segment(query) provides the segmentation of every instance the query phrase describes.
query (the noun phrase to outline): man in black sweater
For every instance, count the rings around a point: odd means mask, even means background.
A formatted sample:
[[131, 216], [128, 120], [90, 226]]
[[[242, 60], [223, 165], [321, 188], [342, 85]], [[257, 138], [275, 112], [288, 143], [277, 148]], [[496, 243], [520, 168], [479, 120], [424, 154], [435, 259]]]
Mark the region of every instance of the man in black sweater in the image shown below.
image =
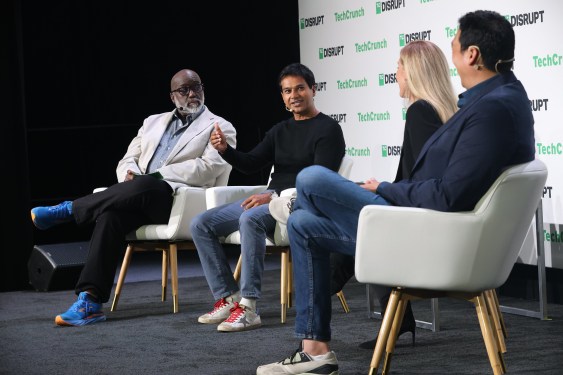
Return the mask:
[[[252, 173], [273, 164], [274, 169], [266, 191], [235, 202], [211, 209], [193, 219], [191, 230], [208, 284], [216, 302], [213, 309], [198, 318], [199, 323], [218, 324], [218, 331], [229, 332], [243, 331], [260, 327], [261, 321], [256, 309], [256, 301], [261, 295], [261, 285], [266, 247], [266, 238], [274, 233], [276, 221], [270, 213], [268, 204], [282, 190], [295, 187], [296, 176], [304, 167], [318, 164], [337, 172], [345, 152], [345, 144], [342, 130], [337, 121], [322, 113], [316, 108], [313, 100], [316, 91], [314, 74], [305, 66], [296, 62], [287, 66], [280, 73], [278, 82], [285, 107], [294, 116], [273, 126], [258, 145], [247, 154], [229, 146], [221, 129], [217, 128], [211, 137], [211, 143], [225, 160], [243, 173]], [[242, 262], [240, 286], [236, 282], [220, 242], [220, 238], [238, 230], [240, 234]]]

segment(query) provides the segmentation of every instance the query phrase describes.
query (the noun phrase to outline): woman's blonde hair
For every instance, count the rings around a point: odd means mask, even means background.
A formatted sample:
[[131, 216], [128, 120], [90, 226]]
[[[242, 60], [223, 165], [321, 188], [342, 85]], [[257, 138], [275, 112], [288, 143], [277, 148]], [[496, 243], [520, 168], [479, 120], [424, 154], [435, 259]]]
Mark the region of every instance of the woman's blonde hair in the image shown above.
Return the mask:
[[441, 120], [445, 123], [457, 110], [457, 97], [454, 92], [450, 77], [448, 62], [442, 50], [435, 44], [429, 41], [418, 40], [411, 42], [401, 49], [400, 54], [400, 61], [403, 66], [405, 73], [407, 82], [405, 96], [409, 100], [409, 104], [420, 99], [424, 100], [431, 104], [437, 112]]

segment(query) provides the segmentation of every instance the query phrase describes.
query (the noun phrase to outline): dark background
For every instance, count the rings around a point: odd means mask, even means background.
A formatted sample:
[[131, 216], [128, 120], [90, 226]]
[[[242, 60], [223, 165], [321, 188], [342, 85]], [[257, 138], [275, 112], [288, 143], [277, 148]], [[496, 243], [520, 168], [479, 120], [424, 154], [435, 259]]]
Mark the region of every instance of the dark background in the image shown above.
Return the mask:
[[[90, 193], [93, 188], [116, 183], [115, 167], [146, 116], [174, 109], [169, 97], [170, 79], [179, 69], [190, 68], [199, 73], [205, 85], [206, 103], [211, 111], [231, 121], [237, 130], [238, 149], [247, 151], [259, 142], [267, 130], [277, 122], [288, 117], [279, 93], [276, 76], [285, 65], [299, 60], [298, 0], [215, 2], [172, 1], [164, 0], [143, 5], [136, 1], [70, 1], [45, 2], [8, 0], [0, 5], [2, 30], [1, 87], [4, 120], [2, 124], [2, 168], [3, 202], [2, 206], [1, 291], [28, 288], [27, 261], [34, 245], [88, 240], [91, 228], [79, 228], [69, 223], [44, 232], [33, 228], [28, 211], [37, 205], [52, 205]], [[231, 174], [229, 185], [250, 185], [266, 183], [268, 171], [245, 176], [235, 170]]]

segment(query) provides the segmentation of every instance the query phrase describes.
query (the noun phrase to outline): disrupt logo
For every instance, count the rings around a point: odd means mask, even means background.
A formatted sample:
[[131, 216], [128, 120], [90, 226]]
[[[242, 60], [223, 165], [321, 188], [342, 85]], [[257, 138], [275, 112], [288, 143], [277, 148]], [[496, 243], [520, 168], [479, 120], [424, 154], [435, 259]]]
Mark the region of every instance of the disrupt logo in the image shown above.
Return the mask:
[[315, 83], [316, 91], [318, 92], [322, 91], [326, 91], [326, 82], [317, 82]]
[[522, 26], [529, 25], [537, 23], [541, 23], [545, 22], [543, 21], [544, 10], [540, 10], [542, 11], [537, 11], [525, 13], [514, 15], [508, 15], [504, 16], [511, 24], [513, 27], [518, 26]]
[[559, 142], [557, 143], [546, 144], [540, 143], [539, 142], [536, 144], [537, 150], [537, 154], [540, 155], [559, 155], [563, 154], [563, 144]]
[[343, 122], [345, 123], [346, 121], [346, 113], [343, 113], [339, 114], [329, 114], [330, 117], [334, 119], [338, 122], [340, 123]]
[[346, 153], [348, 156], [352, 156], [367, 157], [371, 156], [371, 152], [369, 148], [369, 147], [362, 148], [348, 147], [346, 149]]
[[358, 43], [358, 42], [354, 44], [356, 52], [359, 53], [372, 51], [380, 49], [385, 49], [388, 45], [386, 39], [381, 40], [383, 41], [369, 41], [361, 43]]
[[534, 63], [534, 67], [537, 68], [549, 67], [554, 66], [561, 66], [562, 64], [563, 56], [556, 53], [552, 53], [554, 54], [549, 54], [544, 57], [537, 56], [533, 56]]
[[319, 48], [319, 59], [323, 60], [326, 56], [327, 57], [339, 56], [344, 54], [344, 47], [343, 45], [341, 46], [332, 47], [326, 48]]
[[382, 121], [386, 121], [390, 120], [390, 114], [388, 111], [384, 112], [376, 113], [378, 112], [369, 111], [371, 112], [362, 112], [364, 113], [358, 112], [357, 114], [359, 123], [360, 122], [369, 122]]
[[368, 82], [366, 78], [364, 77], [363, 79], [357, 80], [348, 79], [346, 80], [337, 80], [337, 87], [339, 90], [344, 89], [352, 89], [356, 88], [367, 87], [368, 86]]
[[379, 86], [383, 86], [387, 84], [391, 84], [396, 82], [396, 73], [387, 74], [381, 73], [379, 75]]
[[366, 14], [363, 7], [359, 8], [361, 9], [353, 10], [347, 10], [340, 12], [334, 13], [336, 23], [337, 22], [346, 21], [352, 19], [362, 17]]
[[324, 24], [324, 14], [320, 16], [313, 17], [307, 18], [301, 18], [300, 21], [300, 28], [303, 29], [308, 27], [312, 27], [322, 25]]
[[547, 194], [549, 199], [550, 197], [551, 199], [551, 195], [552, 187], [550, 186], [544, 186], [543, 195], [542, 193], [542, 198], [545, 198]]
[[400, 46], [404, 46], [412, 41], [419, 40], [431, 40], [431, 30], [424, 30], [426, 31], [421, 31], [410, 33], [399, 34], [399, 44]]
[[376, 14], [381, 14], [382, 12], [389, 11], [401, 8], [406, 6], [406, 0], [390, 0], [386, 1], [377, 1], [376, 4]]
[[532, 99], [534, 100], [530, 100], [530, 104], [532, 111], [540, 111], [542, 110], [547, 111], [547, 107], [549, 99]]
[[402, 146], [394, 146], [382, 145], [382, 157], [385, 157], [396, 156], [400, 155], [401, 147]]

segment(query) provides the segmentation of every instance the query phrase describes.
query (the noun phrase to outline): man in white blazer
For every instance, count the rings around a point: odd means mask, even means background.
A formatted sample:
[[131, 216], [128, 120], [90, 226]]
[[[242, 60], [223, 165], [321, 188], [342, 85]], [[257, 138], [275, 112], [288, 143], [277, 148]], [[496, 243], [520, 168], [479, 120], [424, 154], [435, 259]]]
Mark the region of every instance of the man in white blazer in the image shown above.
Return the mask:
[[176, 107], [173, 111], [149, 116], [131, 142], [124, 156], [118, 163], [116, 171], [118, 182], [102, 191], [54, 206], [32, 208], [31, 215], [34, 225], [40, 229], [47, 229], [58, 224], [73, 221], [80, 225], [93, 223], [94, 227], [89, 246], [89, 254], [75, 288], [78, 299], [66, 312], [57, 316], [55, 321], [58, 326], [80, 326], [106, 320], [101, 304], [108, 301], [113, 284], [118, 263], [123, 257], [125, 249], [124, 243], [126, 234], [142, 225], [167, 223], [170, 215], [175, 190], [183, 186], [211, 187], [215, 185], [217, 177], [229, 166], [208, 141], [216, 123], [220, 127], [232, 147], [236, 147], [236, 131], [230, 122], [214, 114], [205, 106], [203, 85], [198, 74], [190, 69], [184, 69], [172, 76], [170, 98]]

